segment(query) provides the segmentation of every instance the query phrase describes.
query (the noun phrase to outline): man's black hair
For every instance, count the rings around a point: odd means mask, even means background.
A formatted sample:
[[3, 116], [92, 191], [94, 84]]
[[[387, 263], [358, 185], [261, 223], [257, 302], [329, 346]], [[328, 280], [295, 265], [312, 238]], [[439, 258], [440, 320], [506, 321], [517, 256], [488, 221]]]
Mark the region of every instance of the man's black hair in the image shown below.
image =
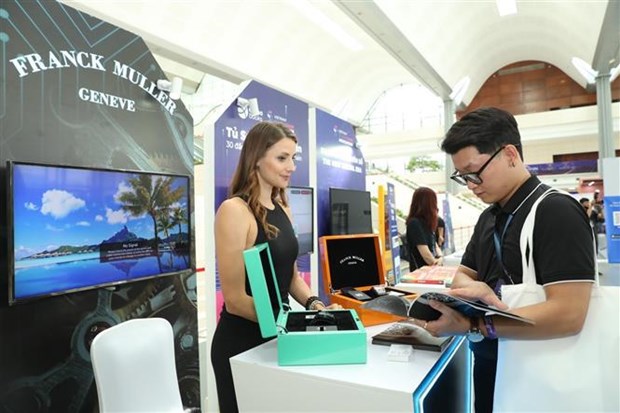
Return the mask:
[[516, 145], [522, 160], [523, 156], [521, 145], [521, 139], [517, 123], [513, 115], [506, 111], [492, 107], [484, 107], [475, 110], [467, 114], [451, 126], [441, 144], [441, 149], [448, 154], [452, 155], [464, 148], [470, 146], [476, 147], [479, 153], [491, 154], [502, 146], [509, 144]]

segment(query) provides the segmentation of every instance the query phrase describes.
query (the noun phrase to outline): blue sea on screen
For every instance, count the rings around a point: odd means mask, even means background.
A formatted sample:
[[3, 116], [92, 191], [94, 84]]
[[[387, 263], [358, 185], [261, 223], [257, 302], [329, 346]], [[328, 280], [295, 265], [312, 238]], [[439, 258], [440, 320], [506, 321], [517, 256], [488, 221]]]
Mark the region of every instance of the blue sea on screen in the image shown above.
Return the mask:
[[188, 269], [190, 261], [188, 255], [181, 255], [168, 252], [161, 252], [159, 263], [156, 257], [147, 257], [106, 262], [100, 262], [99, 253], [75, 254], [56, 257], [20, 260], [15, 262], [15, 297], [19, 299], [32, 296], [45, 295], [71, 290], [81, 289], [98, 285], [120, 282]]

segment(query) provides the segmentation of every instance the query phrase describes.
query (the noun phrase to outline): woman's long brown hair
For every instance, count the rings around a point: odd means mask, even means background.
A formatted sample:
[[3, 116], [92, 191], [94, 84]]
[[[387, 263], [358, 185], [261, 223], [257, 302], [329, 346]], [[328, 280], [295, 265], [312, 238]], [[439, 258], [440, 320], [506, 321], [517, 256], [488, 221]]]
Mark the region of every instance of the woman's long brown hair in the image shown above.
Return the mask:
[[[238, 163], [229, 188], [229, 197], [242, 197], [247, 203], [250, 209], [262, 226], [268, 239], [273, 239], [278, 235], [279, 229], [266, 222], [267, 210], [259, 201], [260, 191], [257, 164], [271, 146], [283, 139], [288, 138], [297, 143], [297, 138], [290, 129], [281, 123], [259, 122], [251, 128], [246, 137], [240, 155]], [[285, 206], [288, 206], [285, 189], [273, 187], [271, 197], [274, 202], [279, 202]]]
[[414, 191], [411, 202], [409, 213], [405, 222], [408, 223], [414, 218], [418, 218], [426, 226], [428, 230], [434, 233], [437, 228], [438, 219], [437, 202], [437, 195], [431, 188], [425, 187], [419, 187]]

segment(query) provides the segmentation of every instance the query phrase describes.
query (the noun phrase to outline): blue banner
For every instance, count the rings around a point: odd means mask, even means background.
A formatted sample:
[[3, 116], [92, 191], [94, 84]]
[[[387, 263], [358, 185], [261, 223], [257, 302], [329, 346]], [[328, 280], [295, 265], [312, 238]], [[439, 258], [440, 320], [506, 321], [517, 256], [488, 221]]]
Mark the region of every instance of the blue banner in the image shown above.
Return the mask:
[[528, 170], [535, 175], [546, 175], [565, 174], [578, 173], [597, 172], [598, 168], [597, 164], [597, 160], [579, 160], [575, 161], [570, 161], [527, 165]]
[[[317, 169], [316, 193], [317, 199], [317, 221], [318, 237], [329, 234], [329, 219], [330, 215], [329, 198], [329, 188], [331, 187], [360, 190], [365, 190], [366, 182], [366, 172], [364, 158], [358, 145], [353, 126], [349, 123], [316, 108], [316, 135]], [[326, 299], [324, 292], [322, 269], [318, 268], [321, 273], [319, 277], [319, 291], [322, 298]]]
[[607, 255], [609, 263], [620, 263], [620, 196], [605, 196], [604, 199], [605, 224], [607, 247]]
[[454, 230], [452, 222], [451, 215], [449, 199], [449, 195], [446, 191], [445, 196], [442, 202], [443, 210], [443, 217], [445, 225], [444, 233], [444, 237], [443, 254], [448, 253], [450, 254], [455, 252]]
[[361, 190], [365, 190], [366, 182], [366, 174], [364, 158], [358, 145], [353, 126], [349, 123], [318, 109], [316, 109], [316, 139], [317, 161], [317, 218], [318, 236], [327, 235], [329, 231], [329, 217], [330, 213], [329, 202], [329, 187]]
[[[401, 276], [400, 267], [400, 246], [397, 222], [395, 202], [395, 186], [389, 182], [387, 184], [387, 197], [386, 208], [388, 212], [389, 236], [389, 244], [391, 251], [393, 278], [393, 284], [399, 284]], [[386, 244], [388, 243], [388, 239], [386, 236]]]

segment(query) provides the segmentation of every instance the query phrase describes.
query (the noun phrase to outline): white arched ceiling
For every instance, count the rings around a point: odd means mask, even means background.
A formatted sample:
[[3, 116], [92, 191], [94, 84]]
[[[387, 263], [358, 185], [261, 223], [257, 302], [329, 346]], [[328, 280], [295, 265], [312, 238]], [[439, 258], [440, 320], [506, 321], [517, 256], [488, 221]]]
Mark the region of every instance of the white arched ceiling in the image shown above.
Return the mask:
[[[445, 100], [461, 77], [470, 76], [471, 82], [463, 101], [468, 104], [486, 79], [505, 65], [519, 61], [538, 60], [555, 65], [584, 87], [586, 82], [571, 64], [572, 57], [579, 57], [590, 64], [615, 58], [615, 65], [619, 64], [620, 20], [607, 16], [607, 27], [603, 24], [609, 2], [605, 0], [545, 1], [517, 1], [518, 14], [500, 18], [493, 0], [374, 0], [255, 0], [233, 1], [211, 0], [178, 1], [170, 0], [62, 0], [67, 4], [142, 36], [156, 55], [188, 67], [188, 77], [197, 71], [212, 74], [237, 83], [247, 79], [254, 79], [337, 115], [356, 124], [360, 124], [372, 104], [382, 92], [396, 85], [420, 81]], [[359, 51], [347, 48], [312, 21], [295, 6], [295, 2], [310, 3], [360, 44]], [[176, 66], [175, 75], [183, 71]]]
[[464, 76], [469, 76], [472, 81], [463, 102], [468, 104], [489, 76], [507, 64], [528, 60], [538, 60], [550, 63], [559, 68], [581, 85], [585, 87], [586, 81], [571, 64], [571, 59], [576, 56], [589, 63], [593, 61], [608, 1], [581, 1], [559, 2], [543, 1], [517, 2], [518, 14], [500, 17], [494, 1], [423, 1], [376, 1], [378, 5], [445, 81], [452, 87]]
[[157, 55], [184, 61], [189, 67], [197, 67], [220, 76], [238, 83], [246, 79], [254, 79], [328, 111], [347, 102], [340, 116], [355, 123], [361, 122], [368, 108], [386, 87], [401, 83], [416, 82], [415, 78], [401, 66], [383, 49], [349, 19], [330, 1], [313, 2], [316, 7], [360, 43], [361, 50], [350, 50], [310, 20], [288, 1], [249, 0], [245, 1], [111, 1], [65, 0], [64, 3], [140, 35]]

